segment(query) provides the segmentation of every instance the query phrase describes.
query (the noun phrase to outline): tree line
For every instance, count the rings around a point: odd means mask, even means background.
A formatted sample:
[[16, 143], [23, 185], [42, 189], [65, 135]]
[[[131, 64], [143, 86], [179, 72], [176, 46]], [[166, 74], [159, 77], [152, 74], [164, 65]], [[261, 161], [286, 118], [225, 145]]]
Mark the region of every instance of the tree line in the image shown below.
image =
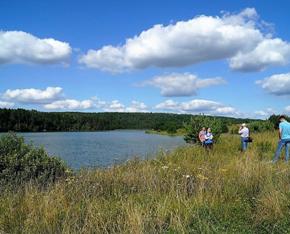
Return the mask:
[[[96, 131], [122, 129], [152, 129], [160, 131], [176, 132], [177, 129], [184, 128], [185, 124], [189, 123], [194, 115], [186, 114], [156, 113], [127, 113], [105, 112], [95, 113], [73, 112], [42, 112], [34, 110], [16, 109], [5, 109], [0, 109], [0, 132], [14, 131], [19, 132], [31, 132], [54, 131]], [[208, 117], [211, 118], [216, 118], [222, 121], [223, 125], [228, 126], [232, 124], [244, 122], [251, 122], [251, 119], [245, 119], [225, 117]]]

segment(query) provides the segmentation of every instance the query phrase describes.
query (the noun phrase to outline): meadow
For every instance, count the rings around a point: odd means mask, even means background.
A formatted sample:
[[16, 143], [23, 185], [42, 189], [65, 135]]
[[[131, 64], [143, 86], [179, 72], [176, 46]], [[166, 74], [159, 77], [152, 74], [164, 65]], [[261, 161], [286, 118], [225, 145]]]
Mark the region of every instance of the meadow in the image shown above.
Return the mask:
[[105, 169], [82, 170], [56, 182], [44, 187], [34, 183], [28, 183], [20, 188], [3, 190], [0, 196], [0, 232], [5, 233], [176, 233], [290, 233], [290, 167], [281, 159], [276, 165], [270, 162], [274, 153], [277, 142], [277, 133], [271, 132], [253, 134], [254, 141], [247, 152], [243, 153], [239, 151], [240, 141], [239, 136], [230, 134], [222, 134], [212, 152], [207, 152], [202, 148], [195, 145], [189, 145], [178, 149], [170, 153], [160, 152], [155, 159], [147, 160], [134, 159], [124, 164]]

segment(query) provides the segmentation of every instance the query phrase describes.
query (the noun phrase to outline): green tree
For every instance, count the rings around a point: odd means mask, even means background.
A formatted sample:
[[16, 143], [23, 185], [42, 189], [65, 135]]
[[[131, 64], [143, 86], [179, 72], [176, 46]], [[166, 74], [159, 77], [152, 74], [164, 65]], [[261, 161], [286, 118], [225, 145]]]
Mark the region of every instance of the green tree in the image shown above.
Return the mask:
[[20, 137], [13, 133], [10, 133], [5, 135], [0, 138], [0, 186], [10, 184], [14, 185], [17, 184], [21, 184], [24, 182], [33, 181], [38, 182], [41, 184], [46, 184], [54, 181], [66, 175], [70, 171], [68, 167], [59, 159], [55, 157], [51, 157], [47, 154], [43, 148], [35, 148], [31, 145], [24, 144], [24, 139]]
[[200, 115], [192, 117], [190, 121], [183, 126], [186, 130], [186, 134], [184, 138], [185, 141], [188, 142], [197, 143], [198, 141], [198, 136], [199, 132], [202, 128], [203, 127], [207, 128], [211, 128], [212, 132], [214, 136], [214, 140], [217, 141], [222, 132], [223, 133], [224, 133], [228, 131], [227, 126], [223, 121], [215, 117], [207, 116], [203, 115]]

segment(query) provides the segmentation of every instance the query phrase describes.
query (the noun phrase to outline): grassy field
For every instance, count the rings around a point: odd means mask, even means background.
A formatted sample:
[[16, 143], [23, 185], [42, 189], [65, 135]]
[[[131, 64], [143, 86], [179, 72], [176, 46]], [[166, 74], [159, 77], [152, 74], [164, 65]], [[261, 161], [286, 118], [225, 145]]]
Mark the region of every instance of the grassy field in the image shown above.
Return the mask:
[[125, 164], [106, 169], [84, 170], [71, 177], [59, 182], [44, 189], [40, 189], [33, 185], [27, 185], [15, 192], [3, 192], [0, 197], [0, 232], [9, 233], [290, 233], [290, 167], [282, 161], [274, 165], [269, 162], [273, 155], [277, 141], [277, 133], [262, 133], [253, 135], [254, 142], [246, 153], [239, 152], [239, 137], [231, 135], [223, 135], [219, 143], [215, 145], [213, 152], [207, 153], [202, 148], [194, 146], [183, 147], [169, 154], [159, 153], [154, 160], [132, 160]]

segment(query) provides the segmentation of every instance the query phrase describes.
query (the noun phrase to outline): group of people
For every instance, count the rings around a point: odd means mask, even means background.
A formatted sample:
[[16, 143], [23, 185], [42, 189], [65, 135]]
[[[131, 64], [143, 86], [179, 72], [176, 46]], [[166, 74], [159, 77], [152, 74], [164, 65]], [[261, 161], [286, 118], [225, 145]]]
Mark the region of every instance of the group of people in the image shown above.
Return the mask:
[[[285, 147], [285, 159], [287, 163], [289, 159], [290, 137], [290, 123], [285, 119], [287, 118], [283, 115], [282, 114], [279, 118], [279, 139], [277, 149], [275, 153], [274, 157], [272, 161], [273, 163], [277, 162], [280, 156], [283, 147]], [[214, 140], [213, 139], [213, 135], [210, 128], [207, 128], [207, 130], [204, 126], [199, 133], [198, 137], [201, 144], [201, 145], [207, 149], [212, 149], [213, 147]], [[238, 133], [240, 134], [241, 138], [241, 147], [242, 151], [246, 151], [248, 146], [248, 142], [252, 142], [252, 138], [250, 136], [250, 131], [246, 124], [244, 122], [240, 127]]]
[[[207, 128], [207, 130], [204, 126], [200, 131], [198, 135], [199, 140], [201, 145], [207, 149], [213, 149], [213, 142], [214, 144], [213, 135], [211, 129], [212, 128]], [[240, 136], [241, 134], [241, 141], [242, 149], [244, 152], [247, 148], [249, 142], [251, 142], [250, 133], [250, 132], [245, 123], [243, 123], [240, 128], [239, 131]]]
[[199, 133], [199, 135], [198, 136], [202, 146], [206, 148], [207, 149], [212, 149], [213, 147], [213, 135], [211, 131], [211, 128], [207, 128], [207, 130], [204, 126]]

